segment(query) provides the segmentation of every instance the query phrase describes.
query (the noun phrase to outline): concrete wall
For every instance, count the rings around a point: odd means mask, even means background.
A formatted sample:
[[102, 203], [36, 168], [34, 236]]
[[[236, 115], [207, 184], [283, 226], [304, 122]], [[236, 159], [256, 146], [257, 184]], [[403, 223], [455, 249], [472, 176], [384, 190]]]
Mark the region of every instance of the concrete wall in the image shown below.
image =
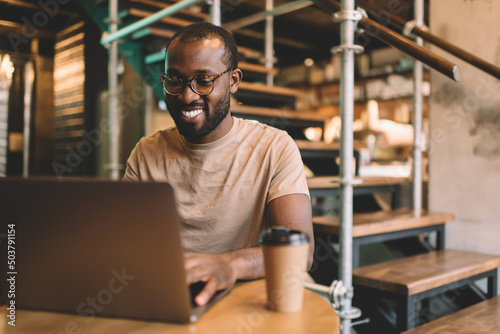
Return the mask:
[[[429, 209], [436, 211], [448, 211], [456, 214], [456, 221], [447, 225], [447, 248], [475, 251], [500, 255], [500, 81], [433, 46], [433, 51], [455, 62], [460, 66], [462, 77], [459, 83], [455, 83], [434, 71], [431, 76], [432, 92], [430, 106], [430, 124]], [[500, 67], [500, 21], [498, 17], [500, 10], [500, 0], [430, 0], [430, 26], [431, 32], [493, 64]]]

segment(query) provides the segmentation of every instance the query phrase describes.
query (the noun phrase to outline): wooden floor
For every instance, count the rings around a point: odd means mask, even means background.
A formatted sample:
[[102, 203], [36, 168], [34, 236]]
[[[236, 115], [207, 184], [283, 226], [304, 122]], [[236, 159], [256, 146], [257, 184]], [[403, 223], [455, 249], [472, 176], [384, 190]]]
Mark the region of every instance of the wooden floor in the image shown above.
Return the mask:
[[353, 270], [353, 283], [367, 287], [400, 294], [407, 295], [412, 295], [461, 280], [500, 267], [500, 256], [488, 255], [456, 250], [441, 250], [432, 252], [362, 267]]
[[454, 313], [426, 324], [404, 332], [404, 334], [492, 334], [500, 334], [500, 295]]

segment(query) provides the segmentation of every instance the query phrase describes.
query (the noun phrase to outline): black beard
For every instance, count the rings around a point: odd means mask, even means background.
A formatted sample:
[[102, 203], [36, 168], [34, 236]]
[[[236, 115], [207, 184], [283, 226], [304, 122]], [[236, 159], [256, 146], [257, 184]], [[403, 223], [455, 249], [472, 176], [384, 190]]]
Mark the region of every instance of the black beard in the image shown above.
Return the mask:
[[[180, 134], [189, 141], [190, 140], [197, 140], [206, 136], [216, 129], [229, 113], [230, 105], [230, 92], [228, 91], [226, 95], [218, 101], [213, 110], [208, 111], [205, 104], [195, 103], [188, 106], [181, 103], [177, 103], [173, 106], [170, 106], [167, 102], [167, 106]], [[204, 108], [205, 116], [205, 121], [201, 128], [197, 128], [191, 125], [183, 123], [181, 119], [182, 117], [181, 110], [187, 107], [197, 107]]]

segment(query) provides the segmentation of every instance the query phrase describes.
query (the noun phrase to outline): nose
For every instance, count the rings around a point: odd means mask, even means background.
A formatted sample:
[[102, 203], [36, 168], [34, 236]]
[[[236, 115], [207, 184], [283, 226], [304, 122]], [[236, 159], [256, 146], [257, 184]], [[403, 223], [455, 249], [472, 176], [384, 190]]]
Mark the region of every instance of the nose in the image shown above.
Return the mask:
[[183, 88], [181, 93], [178, 97], [184, 104], [188, 105], [192, 102], [198, 99], [199, 99], [200, 96], [196, 93], [192, 89], [190, 84], [186, 84]]

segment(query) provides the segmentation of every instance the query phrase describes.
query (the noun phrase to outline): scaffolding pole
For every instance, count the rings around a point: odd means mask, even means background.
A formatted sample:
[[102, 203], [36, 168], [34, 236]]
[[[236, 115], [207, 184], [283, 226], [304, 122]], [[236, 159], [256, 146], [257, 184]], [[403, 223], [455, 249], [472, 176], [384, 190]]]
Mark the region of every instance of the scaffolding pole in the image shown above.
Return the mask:
[[215, 25], [220, 26], [221, 26], [221, 1], [219, 0], [211, 0], [209, 9], [210, 15], [210, 22]]
[[[413, 77], [414, 90], [413, 105], [414, 140], [413, 151], [413, 203], [414, 215], [418, 217], [420, 216], [422, 208], [422, 153], [423, 149], [422, 140], [422, 129], [423, 107], [423, 94], [422, 90], [423, 76], [423, 64], [419, 61], [416, 60], [414, 64]], [[424, 23], [424, 0], [414, 0], [415, 25], [421, 27]], [[423, 39], [417, 36], [415, 41], [419, 46], [423, 46]]]
[[[356, 16], [355, 14], [354, 0], [341, 0], [341, 10], [337, 15], [340, 26], [340, 34], [341, 44], [339, 48], [341, 59], [340, 94], [341, 127], [340, 172], [340, 195], [341, 199], [340, 220], [340, 253], [339, 276], [343, 285], [347, 291], [352, 291], [352, 231], [353, 209], [353, 138], [354, 80], [354, 36]], [[350, 313], [352, 305], [352, 298], [346, 298], [342, 301], [340, 312], [342, 320], [341, 334], [350, 334], [351, 330], [351, 319], [342, 316]]]
[[[114, 180], [118, 180], [120, 177], [119, 154], [120, 148], [120, 143], [119, 141], [121, 129], [120, 122], [120, 109], [118, 101], [118, 75], [117, 71], [118, 57], [118, 40], [116, 39], [111, 42], [110, 43], [108, 51], [109, 52], [108, 61], [108, 102], [109, 144], [109, 149], [108, 168], [110, 172], [109, 177]], [[116, 33], [118, 28], [118, 0], [109, 0], [109, 26], [108, 31], [110, 35]]]
[[[274, 60], [274, 16], [270, 15], [266, 17], [265, 36], [265, 67], [268, 69], [272, 69], [274, 65], [273, 58]], [[273, 86], [274, 76], [271, 72], [266, 75], [266, 84], [269, 86]], [[272, 11], [274, 6], [274, 0], [266, 0], [266, 11]]]

